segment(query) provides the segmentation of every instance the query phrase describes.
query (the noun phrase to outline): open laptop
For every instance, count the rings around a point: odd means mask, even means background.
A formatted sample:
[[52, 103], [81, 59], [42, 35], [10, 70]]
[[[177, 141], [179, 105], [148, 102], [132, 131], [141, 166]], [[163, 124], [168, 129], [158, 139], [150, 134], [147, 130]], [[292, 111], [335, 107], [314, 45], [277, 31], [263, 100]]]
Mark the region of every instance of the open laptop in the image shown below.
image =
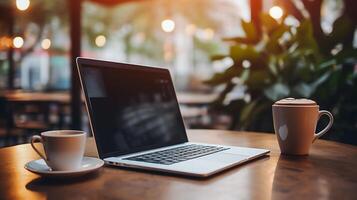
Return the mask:
[[172, 80], [168, 69], [135, 65], [131, 64], [110, 62], [77, 57], [77, 64], [80, 80], [85, 96], [85, 100], [91, 126], [95, 140], [99, 157], [104, 160], [106, 164], [111, 165], [167, 172], [171, 173], [202, 177], [208, 176], [228, 168], [267, 154], [269, 150], [261, 149], [189, 142], [181, 115]]

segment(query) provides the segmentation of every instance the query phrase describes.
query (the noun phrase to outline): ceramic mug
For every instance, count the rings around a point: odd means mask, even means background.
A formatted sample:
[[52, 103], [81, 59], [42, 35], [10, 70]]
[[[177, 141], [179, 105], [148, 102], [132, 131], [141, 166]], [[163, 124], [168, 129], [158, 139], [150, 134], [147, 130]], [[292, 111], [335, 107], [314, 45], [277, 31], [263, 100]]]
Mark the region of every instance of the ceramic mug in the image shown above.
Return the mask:
[[[333, 115], [328, 111], [323, 110], [319, 111], [319, 105], [316, 104], [316, 102], [308, 99], [301, 99], [287, 98], [276, 102], [272, 107], [275, 133], [276, 133], [281, 152], [281, 153], [285, 154], [298, 155], [305, 155], [309, 154], [310, 147], [315, 140], [320, 137], [328, 131], [331, 127], [333, 123]], [[315, 133], [318, 120], [319, 120], [322, 115], [325, 115], [329, 117], [329, 122], [325, 128], [319, 132]]]
[[[74, 170], [78, 169], [81, 165], [85, 149], [86, 139], [86, 133], [82, 131], [70, 130], [57, 130], [53, 131], [49, 131], [43, 132], [39, 135], [32, 136], [31, 141], [31, 146], [37, 153], [46, 163], [52, 170], [57, 171], [67, 171]], [[35, 147], [34, 142], [39, 141], [43, 144], [45, 155], [44, 155]]]

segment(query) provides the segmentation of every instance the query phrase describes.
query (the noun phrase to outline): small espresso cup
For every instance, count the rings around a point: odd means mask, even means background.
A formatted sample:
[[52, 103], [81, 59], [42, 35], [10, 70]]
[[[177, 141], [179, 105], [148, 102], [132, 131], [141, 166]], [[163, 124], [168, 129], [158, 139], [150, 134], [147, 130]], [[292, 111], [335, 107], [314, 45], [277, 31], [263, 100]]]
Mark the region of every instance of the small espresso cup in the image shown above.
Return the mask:
[[[274, 127], [280, 148], [282, 154], [297, 155], [309, 155], [309, 150], [313, 142], [327, 132], [331, 127], [333, 123], [333, 115], [328, 111], [323, 110], [319, 111], [319, 105], [316, 104], [316, 102], [308, 99], [301, 99], [287, 98], [276, 102], [272, 107], [273, 115]], [[322, 115], [325, 115], [329, 117], [329, 122], [326, 127], [319, 132], [315, 133], [318, 120], [319, 120]]]
[[[32, 136], [31, 141], [31, 146], [53, 171], [66, 171], [75, 170], [80, 168], [84, 153], [86, 141], [86, 133], [82, 131], [70, 130], [56, 130], [50, 131], [43, 132], [39, 135]], [[43, 144], [45, 155], [44, 155], [35, 147], [34, 142], [39, 141]]]

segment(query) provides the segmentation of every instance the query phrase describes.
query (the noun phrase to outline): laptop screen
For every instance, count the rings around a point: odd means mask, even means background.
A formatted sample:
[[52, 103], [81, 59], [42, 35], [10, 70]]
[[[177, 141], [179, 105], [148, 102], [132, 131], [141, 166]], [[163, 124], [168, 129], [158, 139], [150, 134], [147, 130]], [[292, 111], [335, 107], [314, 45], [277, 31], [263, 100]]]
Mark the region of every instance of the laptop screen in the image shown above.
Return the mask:
[[95, 138], [100, 157], [117, 156], [165, 146], [187, 142], [187, 137], [177, 101], [171, 78], [168, 70], [164, 69], [145, 67], [126, 64], [111, 63], [112, 66], [102, 66], [81, 64], [80, 68], [82, 83], [85, 91]]

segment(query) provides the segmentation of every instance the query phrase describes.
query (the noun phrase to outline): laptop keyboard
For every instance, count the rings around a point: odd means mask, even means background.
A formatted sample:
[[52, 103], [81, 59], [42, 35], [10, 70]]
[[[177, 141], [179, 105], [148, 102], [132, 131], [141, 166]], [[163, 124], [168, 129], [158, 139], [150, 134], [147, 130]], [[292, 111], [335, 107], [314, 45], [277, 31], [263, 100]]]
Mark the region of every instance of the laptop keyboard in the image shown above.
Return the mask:
[[169, 165], [200, 157], [221, 151], [229, 149], [230, 148], [226, 148], [217, 146], [213, 146], [193, 144], [189, 144], [189, 145], [182, 146], [169, 149], [150, 153], [144, 154], [137, 156], [136, 156], [125, 158], [125, 160], [130, 160], [144, 162], [159, 164]]

